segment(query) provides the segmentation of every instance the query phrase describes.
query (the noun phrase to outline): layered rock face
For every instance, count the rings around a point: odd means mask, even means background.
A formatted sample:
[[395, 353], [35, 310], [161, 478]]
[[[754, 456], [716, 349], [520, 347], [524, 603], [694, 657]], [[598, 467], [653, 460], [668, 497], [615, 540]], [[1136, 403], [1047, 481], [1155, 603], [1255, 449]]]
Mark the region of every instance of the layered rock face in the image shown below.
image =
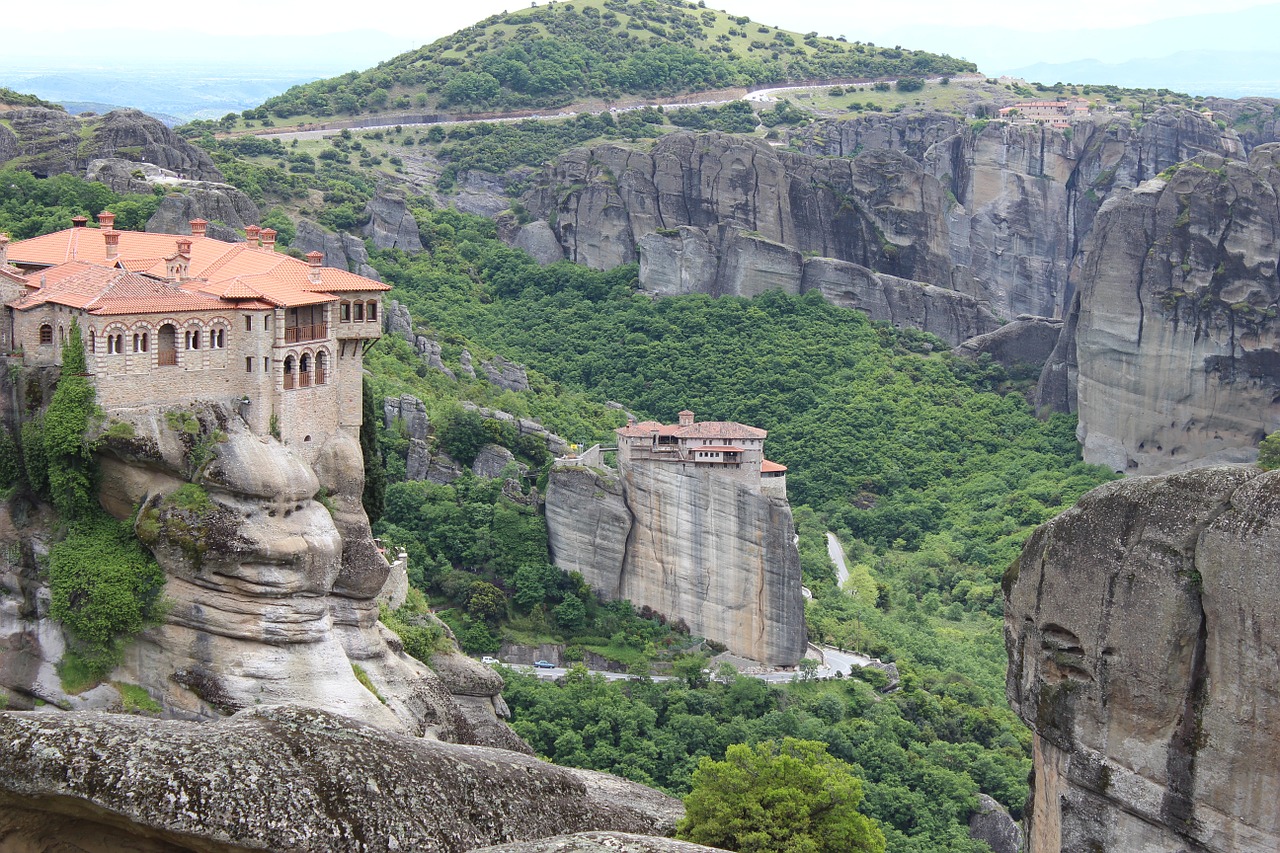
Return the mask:
[[[441, 652], [429, 667], [403, 653], [397, 638], [378, 622], [378, 601], [391, 569], [373, 542], [360, 501], [364, 468], [356, 439], [339, 432], [319, 453], [313, 468], [285, 444], [251, 433], [237, 414], [213, 404], [189, 411], [197, 432], [175, 427], [170, 412], [160, 408], [114, 409], [109, 416], [130, 427], [105, 437], [100, 455], [102, 504], [119, 518], [136, 518], [136, 534], [150, 547], [167, 576], [164, 623], [143, 633], [130, 647], [112, 680], [141, 685], [171, 718], [211, 719], [261, 704], [290, 703], [322, 708], [395, 731], [453, 741], [528, 750], [501, 721], [501, 677], [459, 653]], [[19, 708], [39, 697], [71, 709], [89, 701], [63, 695], [54, 666], [62, 651], [60, 633], [36, 607], [0, 609], [5, 644], [29, 663], [11, 670], [5, 687]], [[173, 494], [192, 478], [209, 498], [205, 506], [175, 499]], [[91, 704], [112, 704], [113, 688], [106, 686]], [[359, 666], [378, 695], [359, 682], [354, 667]], [[213, 458], [205, 465], [193, 460], [210, 451]], [[329, 508], [315, 499], [324, 489]]]
[[1034, 533], [1005, 579], [1008, 698], [1034, 733], [1034, 772], [1028, 836], [1029, 853], [1090, 850], [1099, 853], [1151, 853], [1180, 850], [1202, 853], [1262, 853], [1280, 848], [1280, 624], [1274, 604], [1280, 594], [1280, 472], [1262, 473], [1247, 467], [1217, 467], [1155, 477], [1135, 478], [1104, 485]]
[[583, 466], [556, 467], [551, 473], [546, 498], [546, 514], [552, 558], [561, 569], [580, 572], [592, 587], [611, 599], [625, 599], [686, 623], [693, 634], [723, 643], [737, 654], [769, 664], [794, 665], [804, 653], [806, 640], [799, 563], [790, 508], [785, 499], [765, 496], [728, 477], [691, 465], [633, 464], [620, 473]]
[[[969, 127], [954, 117], [940, 114], [865, 117], [801, 130], [793, 140], [806, 155], [723, 134], [671, 134], [646, 154], [612, 144], [570, 152], [550, 167], [524, 201], [529, 210], [552, 221], [567, 258], [600, 268], [640, 260], [642, 286], [660, 293], [698, 292], [749, 296], [774, 287], [801, 293], [811, 257], [850, 262], [880, 274], [958, 291], [1003, 319], [1025, 314], [1061, 317], [1070, 302], [1072, 261], [1102, 199], [1203, 151], [1239, 158], [1244, 150], [1240, 139], [1195, 111], [1162, 107], [1135, 130], [1127, 120], [1102, 118], [1077, 124], [1071, 131], [996, 122]], [[858, 283], [882, 289], [884, 284], [864, 275]]]
[[1247, 163], [1205, 155], [1195, 158], [1168, 177], [1149, 181], [1132, 193], [1104, 204], [1083, 254], [1082, 287], [1074, 337], [1074, 363], [1065, 368], [1076, 374], [1079, 429], [1086, 459], [1129, 474], [1168, 471], [1195, 460], [1244, 461], [1255, 458], [1257, 441], [1280, 426], [1280, 321], [1275, 320], [1280, 291], [1277, 267], [1280, 247], [1280, 143], [1255, 148]]
[[441, 743], [400, 735], [321, 711], [283, 706], [262, 706], [215, 723], [199, 724], [90, 713], [72, 715], [0, 714], [0, 735], [6, 747], [0, 755], [0, 846], [7, 850], [95, 853], [118, 851], [227, 853], [250, 850], [371, 851], [420, 850], [455, 851], [586, 830], [670, 833], [683, 811], [679, 801], [642, 786], [602, 774], [563, 768], [506, 751]]

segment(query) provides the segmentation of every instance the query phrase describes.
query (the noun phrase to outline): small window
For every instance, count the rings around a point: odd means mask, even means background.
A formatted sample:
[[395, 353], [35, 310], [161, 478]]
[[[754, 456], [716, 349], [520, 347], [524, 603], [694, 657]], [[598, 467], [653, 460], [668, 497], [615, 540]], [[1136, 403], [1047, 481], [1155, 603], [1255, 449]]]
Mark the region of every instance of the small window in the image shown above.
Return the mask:
[[270, 357], [263, 357], [263, 370], [266, 374], [270, 372]]
[[133, 353], [141, 352], [141, 337], [137, 332], [133, 336]]
[[354, 321], [361, 322], [364, 320], [364, 304], [357, 301], [354, 305]]
[[211, 348], [220, 349], [225, 348], [225, 328], [219, 327], [211, 331]]
[[247, 315], [244, 319], [245, 321], [245, 331], [252, 331], [253, 325], [253, 319], [251, 315]]
[[367, 320], [372, 322], [377, 320], [377, 313], [378, 309], [376, 301], [371, 301], [367, 303]]
[[245, 368], [247, 373], [252, 373], [253, 369], [253, 356], [245, 357]]
[[271, 329], [271, 316], [272, 315], [268, 314], [264, 316], [264, 329]]
[[351, 303], [343, 301], [340, 306], [340, 316], [342, 322], [349, 322], [351, 318]]
[[89, 332], [89, 353], [96, 353], [96, 336], [94, 330], [91, 329]]
[[53, 330], [51, 324], [44, 324], [40, 326], [39, 333], [39, 343], [43, 345], [53, 344]]

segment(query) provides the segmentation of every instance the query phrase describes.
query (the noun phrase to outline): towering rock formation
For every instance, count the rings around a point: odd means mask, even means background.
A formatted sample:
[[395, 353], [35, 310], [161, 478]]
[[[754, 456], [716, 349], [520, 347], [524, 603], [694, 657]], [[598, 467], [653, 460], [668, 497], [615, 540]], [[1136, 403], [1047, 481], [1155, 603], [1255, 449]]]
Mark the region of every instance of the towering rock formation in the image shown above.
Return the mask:
[[[692, 413], [683, 413], [682, 424], [665, 427], [650, 421], [620, 429], [619, 470], [605, 468], [597, 451], [580, 458], [559, 460], [552, 470], [546, 497], [546, 514], [551, 552], [557, 567], [578, 572], [602, 595], [649, 607], [670, 618], [684, 620], [692, 633], [724, 644], [737, 654], [774, 665], [794, 665], [804, 653], [806, 643], [798, 550], [784, 484], [761, 479], [763, 431], [736, 424], [692, 423]], [[711, 427], [738, 427], [735, 439], [726, 438]], [[648, 433], [662, 434], [662, 445], [648, 443]], [[678, 439], [682, 426], [694, 437]], [[743, 461], [726, 461], [735, 452]]]
[[1191, 853], [1263, 853], [1280, 847], [1280, 624], [1274, 604], [1280, 594], [1280, 470], [1264, 474], [1247, 467], [1220, 467], [1109, 483], [1084, 496], [1076, 507], [1036, 530], [1005, 577], [1008, 698], [1033, 733], [1034, 776], [1028, 838], [1030, 853], [1184, 851]]
[[1082, 287], [1074, 337], [1079, 429], [1086, 459], [1129, 474], [1168, 471], [1192, 461], [1242, 461], [1255, 458], [1257, 441], [1280, 426], [1280, 280], [1277, 274], [1280, 240], [1280, 143], [1255, 148], [1247, 163], [1204, 154], [1104, 205], [1082, 255]]

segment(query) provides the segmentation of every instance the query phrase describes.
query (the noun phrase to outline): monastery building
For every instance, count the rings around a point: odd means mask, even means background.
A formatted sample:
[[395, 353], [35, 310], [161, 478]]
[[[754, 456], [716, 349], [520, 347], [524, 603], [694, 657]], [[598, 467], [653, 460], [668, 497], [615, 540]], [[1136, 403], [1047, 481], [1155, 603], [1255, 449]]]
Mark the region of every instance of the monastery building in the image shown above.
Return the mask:
[[114, 230], [114, 214], [103, 212], [94, 229], [80, 216], [65, 230], [13, 243], [0, 234], [0, 295], [5, 307], [0, 322], [0, 351], [21, 357], [26, 366], [57, 365], [73, 319], [79, 325], [99, 405], [109, 408], [216, 401], [238, 410], [255, 433], [274, 433], [312, 462], [328, 437], [338, 430], [358, 433], [362, 415], [362, 368], [364, 351], [381, 335], [381, 296], [390, 286], [343, 270], [322, 266], [323, 254], [313, 251], [303, 261], [275, 251], [275, 231], [252, 226], [245, 229], [247, 243], [227, 243], [205, 236], [206, 220], [192, 220], [190, 236]]

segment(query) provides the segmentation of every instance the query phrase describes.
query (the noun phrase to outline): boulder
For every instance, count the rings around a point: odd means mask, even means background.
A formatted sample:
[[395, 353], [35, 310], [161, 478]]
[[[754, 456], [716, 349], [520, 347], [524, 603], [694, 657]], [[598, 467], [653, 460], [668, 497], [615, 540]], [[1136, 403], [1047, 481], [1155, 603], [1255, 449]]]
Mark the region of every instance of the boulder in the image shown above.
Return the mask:
[[978, 809], [969, 818], [969, 837], [984, 843], [995, 853], [1022, 853], [1022, 833], [1017, 823], [999, 803], [986, 794], [978, 794]]
[[523, 391], [529, 389], [528, 377], [523, 366], [509, 361], [496, 354], [493, 358], [481, 361], [481, 368], [490, 382], [505, 390], [516, 391]]
[[1056, 348], [1063, 325], [1061, 320], [1023, 315], [993, 331], [966, 339], [952, 350], [953, 354], [975, 358], [986, 354], [996, 363], [1010, 370], [1025, 370], [1033, 367], [1038, 375]]
[[175, 190], [164, 197], [156, 211], [147, 222], [147, 231], [173, 234], [190, 233], [190, 220], [201, 218], [209, 222], [206, 232], [207, 236], [228, 242], [240, 242], [245, 226], [257, 224], [261, 221], [261, 212], [255, 203], [241, 191], [229, 185], [203, 182], [180, 181], [164, 184], [174, 186]]
[[472, 465], [472, 471], [476, 476], [492, 479], [500, 477], [507, 466], [516, 461], [513, 453], [506, 448], [495, 444], [486, 444], [481, 448]]
[[401, 735], [318, 710], [285, 706], [260, 706], [219, 722], [203, 724], [91, 713], [68, 715], [0, 713], [0, 735], [7, 747], [0, 755], [0, 838], [17, 850], [71, 850], [217, 851], [282, 850], [369, 851], [419, 850], [464, 851], [487, 845], [583, 831], [670, 832], [682, 811], [679, 801], [642, 786], [604, 775], [556, 767], [531, 757], [508, 751], [439, 743]]
[[304, 218], [297, 221], [295, 236], [290, 247], [304, 254], [314, 251], [319, 251], [324, 255], [323, 265], [352, 272], [377, 281], [381, 280], [380, 276], [370, 264], [367, 250], [363, 241], [349, 234], [329, 232], [314, 222]]

